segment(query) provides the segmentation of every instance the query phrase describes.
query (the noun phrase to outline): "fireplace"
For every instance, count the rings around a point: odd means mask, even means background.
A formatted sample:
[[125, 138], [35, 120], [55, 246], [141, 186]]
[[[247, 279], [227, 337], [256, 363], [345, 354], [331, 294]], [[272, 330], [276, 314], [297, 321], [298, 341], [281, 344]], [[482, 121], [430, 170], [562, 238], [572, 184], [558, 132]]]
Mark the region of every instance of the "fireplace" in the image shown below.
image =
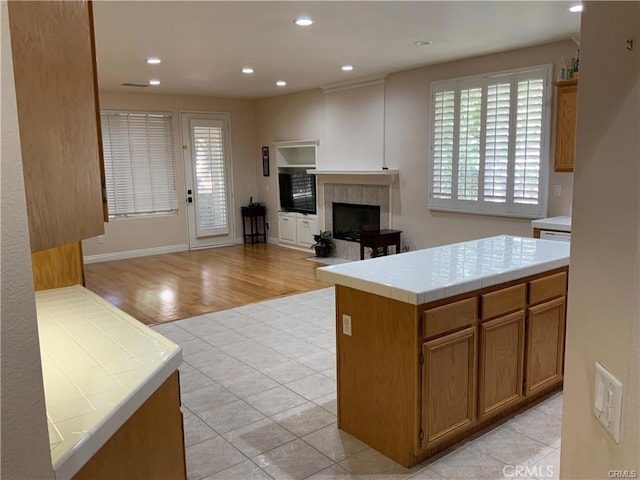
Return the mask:
[[336, 239], [354, 242], [359, 242], [360, 232], [364, 230], [375, 230], [380, 229], [380, 206], [376, 205], [366, 205], [334, 202], [332, 207], [333, 229], [333, 237]]

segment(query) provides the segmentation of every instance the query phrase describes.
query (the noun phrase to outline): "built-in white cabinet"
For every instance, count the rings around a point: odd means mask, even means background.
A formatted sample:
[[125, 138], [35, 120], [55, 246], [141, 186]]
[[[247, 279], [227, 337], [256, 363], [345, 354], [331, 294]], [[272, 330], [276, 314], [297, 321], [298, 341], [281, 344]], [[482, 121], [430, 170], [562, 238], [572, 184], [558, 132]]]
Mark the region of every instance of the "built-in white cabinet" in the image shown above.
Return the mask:
[[309, 174], [307, 170], [316, 168], [317, 140], [304, 140], [298, 141], [274, 142], [274, 146], [278, 176], [278, 210], [279, 242], [284, 245], [288, 245], [306, 248], [314, 244], [313, 236], [319, 233], [319, 226], [317, 216], [317, 199], [316, 195], [317, 181], [315, 175]]
[[318, 220], [316, 215], [309, 215], [301, 213], [291, 212], [278, 212], [279, 234], [279, 239], [280, 243], [299, 247], [310, 247], [315, 243], [313, 237], [315, 234], [319, 233]]

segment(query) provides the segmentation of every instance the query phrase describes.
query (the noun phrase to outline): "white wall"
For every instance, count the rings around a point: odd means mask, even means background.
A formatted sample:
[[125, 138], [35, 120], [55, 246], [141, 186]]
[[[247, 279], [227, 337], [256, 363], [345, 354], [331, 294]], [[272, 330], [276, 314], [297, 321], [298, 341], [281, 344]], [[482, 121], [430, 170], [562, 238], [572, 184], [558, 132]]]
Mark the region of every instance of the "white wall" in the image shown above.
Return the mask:
[[[640, 411], [639, 394], [640, 372], [640, 313], [640, 72], [640, 2], [587, 2], [582, 17], [578, 124], [568, 310], [561, 464], [561, 478], [610, 478], [609, 470], [634, 470], [640, 475]], [[621, 444], [616, 444], [593, 415], [595, 361], [600, 363], [624, 384], [622, 435]], [[634, 39], [634, 51], [626, 50], [626, 39]]]
[[[376, 155], [369, 152], [370, 145], [381, 145], [377, 141], [378, 123], [372, 126], [371, 140], [367, 143], [366, 136], [358, 129], [353, 136], [346, 127], [341, 129], [339, 140], [346, 143], [341, 149], [335, 146], [335, 134], [330, 127], [342, 111], [379, 112], [377, 95], [352, 95], [343, 100], [333, 93], [324, 98], [320, 90], [256, 101], [256, 138], [260, 144], [266, 145], [275, 140], [292, 140], [310, 138], [320, 138], [318, 165], [349, 168], [352, 163], [341, 157], [337, 163], [329, 156], [336, 151], [353, 153], [355, 162], [360, 162], [359, 150], [374, 160], [366, 167], [373, 168], [379, 167], [381, 158], [389, 168], [398, 168], [400, 172], [399, 181], [393, 188], [393, 227], [403, 230], [403, 243], [414, 249], [500, 234], [507, 234], [531, 236], [530, 220], [438, 212], [432, 212], [427, 209], [428, 153], [430, 93], [431, 81], [549, 63], [559, 64], [561, 60], [576, 55], [576, 45], [570, 40], [561, 42], [479, 57], [390, 74], [384, 85], [384, 151]], [[549, 191], [553, 192], [553, 185], [562, 185], [562, 197], [550, 197], [548, 216], [568, 215], [571, 202], [573, 173], [553, 173], [551, 167]], [[270, 205], [277, 205], [277, 191], [275, 178], [258, 181], [261, 196]], [[270, 236], [277, 237], [275, 214], [272, 209], [269, 217], [272, 227]], [[344, 93], [358, 93], [358, 88]], [[350, 115], [345, 115], [345, 121], [350, 120]]]
[[157, 111], [170, 111], [173, 115], [173, 121], [176, 153], [179, 211], [178, 215], [155, 217], [120, 219], [110, 221], [105, 227], [104, 244], [98, 244], [96, 238], [83, 241], [83, 252], [84, 256], [188, 244], [187, 216], [185, 204], [186, 192], [180, 116], [180, 111], [219, 112], [228, 112], [230, 116], [231, 150], [234, 188], [235, 235], [237, 239], [241, 239], [242, 229], [240, 206], [248, 204], [250, 196], [257, 198], [257, 167], [261, 162], [260, 150], [255, 147], [254, 128], [254, 108], [252, 102], [245, 100], [173, 95], [163, 95], [148, 93], [117, 93], [100, 91], [100, 109], [111, 109]]
[[322, 165], [325, 161], [326, 142], [325, 107], [325, 97], [323, 92], [320, 88], [300, 93], [267, 98], [254, 103], [255, 109], [255, 137], [258, 146], [270, 146], [270, 177], [263, 177], [261, 163], [258, 172], [258, 197], [267, 207], [266, 215], [271, 227], [267, 233], [270, 238], [277, 241], [278, 233], [277, 207], [278, 203], [277, 170], [275, 162], [275, 152], [271, 144], [277, 141], [304, 140], [319, 140], [319, 146], [317, 152], [317, 163]]
[[33, 286], [32, 278], [24, 186], [17, 116], [15, 90], [9, 33], [7, 3], [3, 1], [0, 5], [1, 11], [1, 59], [2, 63], [1, 132], [1, 267], [1, 323], [0, 327], [1, 345], [1, 470], [3, 479], [53, 479], [53, 474], [48, 437]]

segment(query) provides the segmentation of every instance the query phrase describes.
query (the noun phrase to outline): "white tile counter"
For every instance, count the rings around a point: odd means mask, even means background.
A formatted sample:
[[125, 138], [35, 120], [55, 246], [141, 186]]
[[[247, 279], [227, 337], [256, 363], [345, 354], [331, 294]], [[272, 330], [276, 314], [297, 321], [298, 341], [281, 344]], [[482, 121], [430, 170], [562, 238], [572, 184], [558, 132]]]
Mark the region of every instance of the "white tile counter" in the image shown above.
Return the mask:
[[318, 280], [345, 286], [412, 304], [418, 305], [491, 286], [569, 265], [569, 243], [504, 235], [399, 254], [319, 268], [316, 275]]
[[532, 228], [537, 228], [543, 230], [549, 230], [567, 232], [571, 232], [571, 217], [567, 216], [559, 216], [557, 217], [551, 217], [542, 219], [534, 220], [531, 223]]
[[182, 361], [181, 348], [82, 286], [74, 286], [35, 293], [52, 461], [57, 480], [71, 478], [104, 444], [179, 366]]

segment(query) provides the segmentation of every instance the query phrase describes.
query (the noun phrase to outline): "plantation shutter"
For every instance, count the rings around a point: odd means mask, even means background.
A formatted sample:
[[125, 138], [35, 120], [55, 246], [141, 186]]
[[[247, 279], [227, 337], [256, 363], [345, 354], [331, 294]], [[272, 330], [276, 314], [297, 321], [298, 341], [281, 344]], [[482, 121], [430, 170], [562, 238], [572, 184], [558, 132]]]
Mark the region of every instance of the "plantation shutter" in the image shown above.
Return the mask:
[[550, 74], [550, 67], [539, 67], [511, 73], [500, 73], [432, 84], [432, 127], [431, 134], [429, 207], [436, 209], [526, 217], [540, 217], [546, 214], [546, 188], [548, 155], [545, 149], [545, 136], [549, 134], [546, 87]]
[[543, 92], [544, 83], [542, 79], [528, 79], [517, 81], [517, 112], [515, 150], [514, 203], [533, 205], [538, 203], [540, 196], [540, 182], [539, 175], [541, 164]]
[[487, 91], [487, 102], [485, 152], [484, 199], [489, 202], [506, 203], [507, 196], [509, 149], [511, 84], [499, 82], [488, 86]]
[[198, 120], [191, 120], [191, 129], [195, 153], [195, 195], [197, 218], [196, 236], [200, 237], [225, 234], [229, 232], [227, 213], [227, 195], [225, 179], [225, 163], [223, 126], [221, 121], [220, 126], [200, 125]]
[[453, 192], [453, 164], [454, 142], [455, 118], [455, 90], [446, 90], [435, 93], [434, 100], [434, 112], [433, 143], [432, 150], [433, 162], [432, 175], [433, 197], [439, 199], [451, 199]]
[[171, 115], [162, 113], [127, 112], [119, 111], [101, 111], [101, 117], [103, 148], [109, 217], [176, 213], [178, 209], [176, 182], [175, 155]]

